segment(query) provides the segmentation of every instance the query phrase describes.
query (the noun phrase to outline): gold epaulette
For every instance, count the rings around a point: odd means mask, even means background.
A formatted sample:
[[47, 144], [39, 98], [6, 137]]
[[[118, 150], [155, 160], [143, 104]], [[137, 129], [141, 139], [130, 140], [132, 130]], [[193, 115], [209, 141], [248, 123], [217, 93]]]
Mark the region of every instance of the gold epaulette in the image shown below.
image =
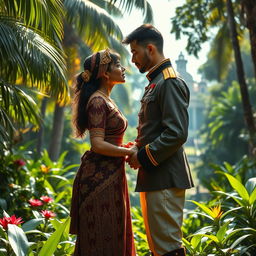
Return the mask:
[[169, 78], [177, 78], [177, 76], [173, 68], [172, 67], [168, 67], [166, 68], [162, 71], [162, 72], [165, 80]]

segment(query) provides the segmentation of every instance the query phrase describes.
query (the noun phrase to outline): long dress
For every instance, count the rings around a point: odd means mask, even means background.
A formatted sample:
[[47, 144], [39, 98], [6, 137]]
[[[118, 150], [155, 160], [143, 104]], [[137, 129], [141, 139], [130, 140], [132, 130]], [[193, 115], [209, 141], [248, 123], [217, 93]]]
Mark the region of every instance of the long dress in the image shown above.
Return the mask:
[[[110, 157], [95, 153], [92, 151], [88, 151], [81, 157], [81, 165], [78, 171], [74, 182], [71, 209], [71, 220], [70, 233], [77, 234], [77, 237], [74, 256], [136, 256], [133, 236], [130, 209], [130, 204], [128, 190], [124, 167], [125, 163], [124, 157]], [[91, 98], [87, 107], [88, 123], [90, 136], [104, 136], [104, 140], [115, 145], [121, 146], [124, 133], [127, 127], [127, 121], [113, 102], [96, 92]]]

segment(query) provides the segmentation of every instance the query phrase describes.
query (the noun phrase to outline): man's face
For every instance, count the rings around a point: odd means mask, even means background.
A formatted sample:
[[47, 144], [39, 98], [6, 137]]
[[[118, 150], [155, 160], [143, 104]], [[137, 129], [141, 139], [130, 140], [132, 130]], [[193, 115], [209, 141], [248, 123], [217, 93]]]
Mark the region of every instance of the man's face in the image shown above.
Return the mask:
[[143, 73], [147, 71], [151, 68], [151, 58], [148, 52], [148, 51], [147, 47], [137, 44], [135, 40], [130, 43], [130, 47], [132, 55], [132, 62], [134, 63], [141, 73]]

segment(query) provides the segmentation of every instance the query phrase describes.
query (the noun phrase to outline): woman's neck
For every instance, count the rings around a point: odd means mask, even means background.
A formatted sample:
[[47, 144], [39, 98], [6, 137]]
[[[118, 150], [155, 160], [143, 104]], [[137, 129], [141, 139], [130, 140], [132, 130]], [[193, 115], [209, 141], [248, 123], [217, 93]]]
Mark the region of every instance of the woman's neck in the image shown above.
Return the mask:
[[113, 87], [109, 88], [111, 87], [101, 86], [100, 86], [98, 90], [105, 94], [106, 96], [110, 97], [111, 92], [112, 88]]

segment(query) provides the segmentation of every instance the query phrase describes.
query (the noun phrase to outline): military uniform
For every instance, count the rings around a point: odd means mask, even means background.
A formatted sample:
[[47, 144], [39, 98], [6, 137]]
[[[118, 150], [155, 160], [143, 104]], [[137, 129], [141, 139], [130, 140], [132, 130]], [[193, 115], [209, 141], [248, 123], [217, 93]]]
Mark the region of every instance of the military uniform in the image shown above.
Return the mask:
[[[182, 235], [181, 231], [182, 219], [185, 196], [185, 189], [193, 187], [193, 182], [187, 158], [182, 145], [187, 141], [188, 131], [188, 120], [189, 90], [186, 84], [182, 79], [177, 77], [169, 59], [166, 59], [151, 69], [147, 75], [150, 84], [145, 88], [145, 92], [141, 100], [141, 107], [139, 115], [138, 135], [136, 141], [138, 152], [137, 156], [141, 166], [138, 173], [136, 191], [140, 192], [142, 209], [146, 228], [148, 241], [151, 249], [155, 255], [162, 255], [168, 251], [175, 250], [181, 246], [181, 241]], [[171, 227], [167, 232], [157, 231], [160, 229], [166, 229], [165, 226]], [[154, 232], [155, 238], [149, 234]]]
[[147, 74], [150, 84], [146, 87], [145, 92], [141, 100], [141, 109], [139, 113], [139, 118], [138, 135], [136, 140], [139, 151], [138, 154], [138, 159], [142, 167], [139, 171], [137, 182], [136, 191], [154, 191], [174, 187], [187, 189], [192, 187], [193, 183], [186, 155], [182, 146], [187, 139], [188, 133], [188, 114], [187, 110], [189, 103], [189, 91], [185, 82], [181, 79], [177, 78], [169, 59], [166, 59]]

